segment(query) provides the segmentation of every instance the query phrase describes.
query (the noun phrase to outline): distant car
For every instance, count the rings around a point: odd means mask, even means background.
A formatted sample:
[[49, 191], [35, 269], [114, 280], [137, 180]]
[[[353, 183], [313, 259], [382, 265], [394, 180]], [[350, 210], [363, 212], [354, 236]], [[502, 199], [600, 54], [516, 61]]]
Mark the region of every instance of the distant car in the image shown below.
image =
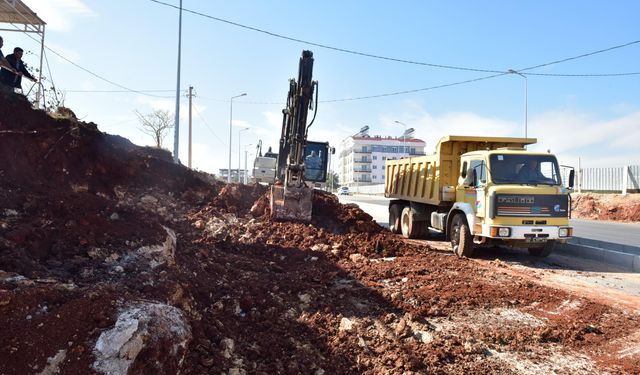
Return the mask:
[[337, 194], [340, 195], [348, 195], [350, 194], [349, 189], [348, 187], [344, 186], [339, 188]]

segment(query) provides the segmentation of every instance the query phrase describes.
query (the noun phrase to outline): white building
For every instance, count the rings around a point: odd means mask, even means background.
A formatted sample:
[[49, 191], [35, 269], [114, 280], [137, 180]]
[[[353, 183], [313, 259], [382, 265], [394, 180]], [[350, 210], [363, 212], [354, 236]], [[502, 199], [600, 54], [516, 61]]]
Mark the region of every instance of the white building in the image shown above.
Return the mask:
[[423, 140], [408, 137], [370, 136], [365, 133], [360, 133], [342, 140], [338, 164], [338, 170], [340, 185], [349, 187], [380, 184], [384, 184], [385, 174], [385, 161], [411, 156], [425, 155], [424, 149], [426, 144]]

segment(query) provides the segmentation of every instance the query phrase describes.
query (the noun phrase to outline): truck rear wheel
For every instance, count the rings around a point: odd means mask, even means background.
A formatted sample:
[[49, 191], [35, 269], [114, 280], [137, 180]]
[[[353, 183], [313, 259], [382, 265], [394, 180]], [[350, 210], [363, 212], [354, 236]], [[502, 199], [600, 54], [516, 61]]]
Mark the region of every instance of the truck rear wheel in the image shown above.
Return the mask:
[[401, 225], [402, 235], [406, 238], [415, 239], [421, 237], [423, 232], [422, 226], [426, 226], [426, 222], [413, 221], [411, 213], [411, 208], [408, 206], [403, 208], [401, 216]]
[[530, 255], [538, 257], [546, 257], [550, 255], [554, 249], [555, 247], [555, 241], [547, 241], [544, 245], [543, 247], [529, 248], [528, 249]]
[[392, 204], [389, 209], [389, 227], [390, 231], [394, 234], [401, 234], [401, 224], [400, 220], [401, 212], [401, 206], [398, 204]]
[[472, 257], [474, 253], [474, 248], [473, 239], [471, 235], [470, 230], [465, 218], [462, 214], [457, 214], [452, 218], [451, 231], [451, 245], [454, 253], [459, 257]]

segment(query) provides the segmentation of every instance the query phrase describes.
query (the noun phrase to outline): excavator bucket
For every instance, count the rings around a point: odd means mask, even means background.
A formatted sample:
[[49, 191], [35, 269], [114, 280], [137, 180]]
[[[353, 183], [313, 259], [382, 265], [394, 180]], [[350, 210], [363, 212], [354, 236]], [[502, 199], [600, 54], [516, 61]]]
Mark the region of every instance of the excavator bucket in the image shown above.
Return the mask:
[[311, 221], [312, 209], [312, 203], [313, 189], [305, 186], [299, 187], [288, 187], [280, 185], [271, 185], [271, 199], [270, 203], [271, 217], [277, 220], [291, 220], [307, 222]]

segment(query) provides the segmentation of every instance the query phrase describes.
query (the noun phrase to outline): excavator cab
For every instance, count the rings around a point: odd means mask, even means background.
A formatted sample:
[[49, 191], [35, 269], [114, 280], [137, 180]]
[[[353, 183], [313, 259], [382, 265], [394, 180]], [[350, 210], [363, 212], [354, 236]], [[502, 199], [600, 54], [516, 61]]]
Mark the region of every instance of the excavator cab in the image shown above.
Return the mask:
[[307, 222], [311, 220], [312, 210], [313, 188], [309, 187], [305, 181], [326, 181], [326, 168], [328, 157], [328, 143], [325, 148], [322, 143], [314, 142], [307, 142], [307, 133], [315, 118], [315, 112], [312, 121], [307, 125], [308, 110], [313, 108], [313, 95], [315, 90], [316, 97], [315, 102], [317, 106], [317, 81], [312, 81], [313, 57], [313, 52], [304, 50], [300, 59], [299, 64], [298, 80], [290, 79], [287, 105], [283, 112], [283, 119], [276, 173], [276, 183], [272, 185], [270, 205], [271, 217], [278, 220], [291, 220]]

